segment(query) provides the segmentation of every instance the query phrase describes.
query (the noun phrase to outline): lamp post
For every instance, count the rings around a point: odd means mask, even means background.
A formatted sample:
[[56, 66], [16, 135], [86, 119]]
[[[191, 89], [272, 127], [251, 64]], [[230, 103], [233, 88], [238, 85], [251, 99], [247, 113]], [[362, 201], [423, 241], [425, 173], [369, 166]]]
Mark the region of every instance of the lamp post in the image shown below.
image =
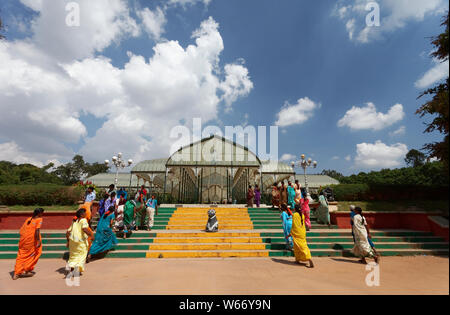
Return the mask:
[[[312, 159], [310, 158], [306, 159], [304, 154], [302, 154], [301, 157], [301, 161], [298, 162], [298, 165], [303, 169], [305, 182], [305, 189], [307, 194], [307, 198], [310, 200], [311, 200], [311, 196], [310, 195], [308, 186], [306, 170], [308, 167], [315, 168], [317, 167], [317, 161], [312, 161]], [[295, 167], [295, 162], [292, 162], [291, 164], [294, 169]]]
[[[123, 169], [132, 165], [133, 162], [130, 158], [127, 162], [127, 165], [125, 162], [122, 158], [122, 154], [120, 151], [117, 155], [112, 157], [112, 163], [116, 168], [115, 180], [114, 185], [115, 185], [115, 189], [117, 189], [118, 179], [119, 170]], [[105, 160], [106, 167], [110, 165], [110, 161], [109, 160]]]

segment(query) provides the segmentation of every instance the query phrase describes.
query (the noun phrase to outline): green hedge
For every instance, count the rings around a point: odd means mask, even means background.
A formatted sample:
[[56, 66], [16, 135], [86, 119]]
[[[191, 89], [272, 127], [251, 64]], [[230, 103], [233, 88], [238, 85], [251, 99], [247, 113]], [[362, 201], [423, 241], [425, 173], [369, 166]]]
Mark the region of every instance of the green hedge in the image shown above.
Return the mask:
[[430, 200], [434, 199], [439, 200], [444, 200], [448, 199], [448, 186], [433, 186], [411, 185], [386, 185], [348, 184], [341, 184], [339, 185], [333, 185], [329, 186], [333, 189], [336, 201], [384, 201], [388, 200], [392, 201], [399, 200], [418, 200], [416, 199]]
[[32, 206], [33, 205], [45, 206], [58, 205], [75, 205], [78, 201], [83, 199], [84, 190], [78, 187], [70, 186], [65, 186], [49, 184], [39, 184], [37, 185], [0, 185], [0, 204], [9, 206], [16, 205]]

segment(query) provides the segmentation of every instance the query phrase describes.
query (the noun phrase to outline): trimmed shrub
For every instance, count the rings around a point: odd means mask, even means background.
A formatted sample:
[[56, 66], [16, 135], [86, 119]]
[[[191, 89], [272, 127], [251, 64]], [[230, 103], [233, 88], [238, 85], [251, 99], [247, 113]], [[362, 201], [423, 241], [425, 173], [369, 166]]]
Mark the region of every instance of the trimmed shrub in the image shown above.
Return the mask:
[[56, 205], [74, 205], [80, 200], [82, 200], [84, 195], [84, 190], [79, 187], [55, 185], [51, 184], [40, 184], [36, 185], [0, 185], [0, 204], [11, 206], [16, 205], [32, 206], [33, 205], [47, 206]]

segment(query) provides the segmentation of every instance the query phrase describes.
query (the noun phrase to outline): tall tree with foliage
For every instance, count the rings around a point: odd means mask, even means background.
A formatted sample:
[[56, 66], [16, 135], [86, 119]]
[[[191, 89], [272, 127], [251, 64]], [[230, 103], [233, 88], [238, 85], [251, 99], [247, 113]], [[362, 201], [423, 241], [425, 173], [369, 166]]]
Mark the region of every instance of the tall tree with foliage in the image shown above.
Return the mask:
[[53, 172], [53, 174], [57, 175], [66, 185], [70, 185], [78, 182], [87, 177], [93, 176], [97, 174], [102, 173], [108, 172], [109, 167], [104, 164], [96, 163], [91, 164], [85, 162], [83, 157], [81, 155], [77, 155], [73, 157], [72, 162], [62, 165], [56, 168]]
[[[426, 144], [423, 149], [427, 151], [430, 157], [438, 158], [443, 163], [445, 175], [448, 177], [449, 155], [449, 79], [447, 76], [447, 79], [436, 86], [423, 92], [419, 97], [429, 96], [432, 98], [419, 108], [416, 113], [422, 117], [429, 115], [435, 116], [432, 122], [426, 124], [425, 134], [437, 131], [444, 135], [443, 141]], [[447, 15], [442, 25], [446, 27], [444, 32], [438, 36], [432, 39], [432, 44], [435, 49], [431, 55], [439, 61], [444, 62], [449, 60], [449, 15], [447, 11]]]
[[3, 25], [1, 17], [0, 18], [0, 40], [4, 39], [4, 36], [2, 34], [4, 28]]
[[323, 170], [321, 173], [321, 175], [325, 175], [330, 177], [339, 181], [343, 178], [344, 178], [343, 174], [340, 173], [334, 170]]
[[417, 167], [422, 165], [425, 163], [426, 159], [426, 158], [425, 154], [415, 149], [411, 149], [406, 155], [405, 160], [406, 164], [413, 167]]

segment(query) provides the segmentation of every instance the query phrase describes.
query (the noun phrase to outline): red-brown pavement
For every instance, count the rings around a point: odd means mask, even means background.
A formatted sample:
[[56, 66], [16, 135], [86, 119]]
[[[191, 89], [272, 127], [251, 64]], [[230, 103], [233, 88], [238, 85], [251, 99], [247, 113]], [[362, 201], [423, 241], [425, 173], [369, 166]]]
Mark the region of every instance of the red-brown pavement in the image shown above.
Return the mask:
[[0, 294], [178, 294], [193, 294], [197, 295], [224, 294], [244, 295], [323, 294], [449, 294], [449, 259], [444, 257], [421, 256], [417, 257], [383, 257], [380, 266], [380, 287], [367, 287], [365, 280], [368, 272], [365, 267], [352, 258], [314, 258], [316, 268], [311, 269], [295, 264], [292, 259], [275, 258], [189, 259], [106, 259], [94, 261], [88, 264], [85, 272], [81, 278], [79, 287], [68, 287], [62, 273], [65, 264], [64, 260], [48, 259], [40, 260], [36, 268], [37, 274], [31, 278], [24, 278], [13, 281], [10, 274], [14, 267], [15, 260], [0, 260]]

